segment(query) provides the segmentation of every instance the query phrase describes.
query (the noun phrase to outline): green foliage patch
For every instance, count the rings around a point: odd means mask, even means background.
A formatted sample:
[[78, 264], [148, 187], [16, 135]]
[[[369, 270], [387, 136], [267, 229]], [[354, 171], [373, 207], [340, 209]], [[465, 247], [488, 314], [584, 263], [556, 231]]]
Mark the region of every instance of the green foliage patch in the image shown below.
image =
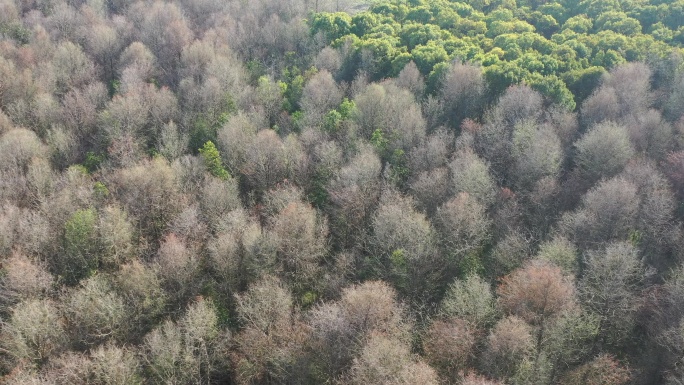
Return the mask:
[[406, 63], [413, 60], [423, 75], [431, 78], [440, 71], [442, 63], [458, 60], [483, 65], [493, 98], [513, 84], [525, 83], [541, 92], [553, 102], [571, 110], [575, 109], [594, 87], [603, 72], [627, 61], [646, 61], [664, 58], [679, 49], [684, 41], [684, 6], [681, 1], [665, 3], [654, 0], [646, 2], [606, 2], [597, 0], [544, 2], [528, 1], [478, 0], [461, 1], [433, 0], [397, 1], [389, 0], [374, 3], [369, 9], [351, 17], [344, 13], [317, 13], [309, 21], [311, 34], [322, 36], [334, 47], [351, 47], [351, 53], [347, 55], [342, 76], [348, 77], [359, 71], [364, 71], [374, 80], [396, 76]]

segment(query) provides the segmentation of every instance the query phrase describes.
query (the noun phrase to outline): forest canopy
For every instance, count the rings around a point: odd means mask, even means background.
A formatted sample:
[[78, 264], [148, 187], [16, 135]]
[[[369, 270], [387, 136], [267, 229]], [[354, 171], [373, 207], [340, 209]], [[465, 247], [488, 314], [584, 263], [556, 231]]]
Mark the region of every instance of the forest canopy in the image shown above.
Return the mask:
[[501, 1], [391, 0], [0, 0], [0, 382], [13, 385], [246, 384], [427, 385], [612, 385], [683, 384], [684, 378], [684, 5], [683, 1]]

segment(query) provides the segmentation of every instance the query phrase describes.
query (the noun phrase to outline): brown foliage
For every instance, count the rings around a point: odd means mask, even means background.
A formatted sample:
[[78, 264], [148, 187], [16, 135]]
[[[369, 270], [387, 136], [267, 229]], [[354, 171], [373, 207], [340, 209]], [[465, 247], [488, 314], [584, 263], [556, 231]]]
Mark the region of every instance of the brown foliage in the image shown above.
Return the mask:
[[477, 339], [476, 331], [469, 323], [461, 319], [454, 318], [443, 321], [439, 320], [433, 322], [423, 340], [423, 344], [424, 354], [429, 363], [436, 367], [444, 378], [455, 378], [462, 371], [468, 368], [474, 356]]
[[546, 319], [562, 312], [574, 306], [574, 286], [570, 277], [564, 276], [559, 268], [549, 263], [538, 260], [534, 260], [502, 279], [497, 291], [499, 298], [499, 304], [509, 313], [518, 316], [532, 324], [543, 324]]
[[189, 248], [183, 240], [178, 238], [173, 232], [162, 239], [158, 252], [155, 266], [158, 273], [165, 283], [167, 290], [173, 294], [173, 298], [181, 302], [193, 295], [198, 288], [198, 284], [200, 272], [199, 267], [200, 262], [199, 257], [193, 249]]
[[7, 259], [3, 260], [2, 264], [3, 274], [0, 278], [0, 301], [3, 305], [13, 303], [17, 301], [33, 298], [40, 298], [49, 294], [52, 289], [54, 281], [52, 276], [47, 270], [46, 266], [42, 263], [15, 252]]
[[231, 357], [234, 367], [237, 383], [242, 384], [250, 384], [255, 382], [284, 381], [288, 376], [294, 362], [299, 354], [304, 336], [302, 326], [297, 323], [293, 310], [293, 302], [291, 294], [286, 290], [278, 279], [270, 276], [266, 276], [252, 285], [244, 294], [236, 296], [238, 315], [244, 327], [234, 338], [235, 349]]
[[569, 372], [564, 375], [559, 383], [570, 385], [621, 385], [629, 383], [631, 376], [631, 372], [629, 368], [622, 365], [613, 356], [602, 354], [597, 357], [593, 360]]
[[503, 319], [496, 324], [488, 336], [485, 353], [481, 356], [483, 361], [483, 365], [490, 374], [498, 378], [505, 378], [512, 375], [517, 369], [519, 364], [526, 358], [530, 357], [535, 349], [535, 342], [532, 335], [533, 329], [523, 320], [515, 316], [510, 316]]
[[358, 335], [363, 335], [372, 331], [376, 331], [391, 335], [400, 335], [404, 330], [403, 318], [404, 310], [397, 300], [397, 295], [394, 289], [382, 281], [370, 281], [359, 285], [349, 287], [344, 289], [339, 303], [345, 313], [350, 326]]

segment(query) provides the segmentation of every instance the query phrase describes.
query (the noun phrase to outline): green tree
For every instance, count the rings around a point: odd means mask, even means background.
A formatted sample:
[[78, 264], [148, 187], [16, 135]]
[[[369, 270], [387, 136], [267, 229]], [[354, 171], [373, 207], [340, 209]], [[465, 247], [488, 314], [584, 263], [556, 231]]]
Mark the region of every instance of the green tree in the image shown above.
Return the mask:
[[98, 219], [97, 213], [93, 208], [75, 211], [64, 225], [63, 240], [63, 246], [61, 256], [56, 262], [55, 267], [64, 282], [70, 285], [76, 284], [81, 279], [87, 276], [97, 269], [99, 262], [99, 242]]
[[602, 77], [606, 72], [603, 67], [594, 66], [586, 68], [573, 70], [565, 73], [562, 77], [569, 90], [571, 91], [575, 98], [576, 105], [581, 105], [584, 100], [590, 96], [592, 92], [598, 85]]
[[350, 33], [352, 28], [352, 18], [349, 14], [342, 12], [338, 12], [336, 13], [319, 13], [314, 15], [310, 22], [311, 33], [315, 35], [319, 33], [323, 34], [328, 42], [335, 40]]
[[470, 274], [463, 280], [457, 279], [449, 286], [442, 301], [440, 308], [440, 314], [447, 318], [456, 318], [465, 320], [477, 327], [486, 327], [493, 323], [496, 317], [497, 313], [495, 301], [490, 284], [476, 274]]
[[449, 56], [443, 46], [433, 40], [429, 40], [426, 45], [419, 45], [412, 51], [411, 55], [413, 60], [423, 74], [429, 74], [433, 67], [437, 64], [448, 60]]
[[224, 180], [230, 179], [231, 177], [228, 171], [223, 167], [220, 155], [216, 147], [213, 142], [207, 141], [199, 151], [202, 156], [204, 160], [205, 165], [208, 171], [214, 176]]

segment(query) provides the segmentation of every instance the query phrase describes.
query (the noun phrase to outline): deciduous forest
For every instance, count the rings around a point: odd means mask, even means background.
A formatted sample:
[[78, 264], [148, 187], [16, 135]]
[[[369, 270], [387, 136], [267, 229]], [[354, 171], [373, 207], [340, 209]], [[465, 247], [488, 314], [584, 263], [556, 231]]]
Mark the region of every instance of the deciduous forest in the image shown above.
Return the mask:
[[15, 385], [245, 384], [418, 385], [684, 385], [684, 0], [0, 0], [0, 383]]

